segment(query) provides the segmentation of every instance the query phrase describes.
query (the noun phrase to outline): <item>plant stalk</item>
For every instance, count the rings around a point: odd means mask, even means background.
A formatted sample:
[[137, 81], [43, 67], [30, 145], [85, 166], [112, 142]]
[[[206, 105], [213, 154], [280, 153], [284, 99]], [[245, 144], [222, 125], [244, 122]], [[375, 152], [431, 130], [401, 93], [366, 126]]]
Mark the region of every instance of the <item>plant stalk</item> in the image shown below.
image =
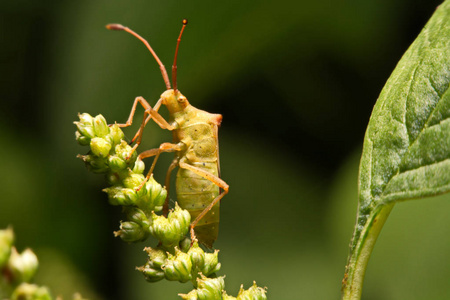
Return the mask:
[[389, 203], [391, 204], [382, 205], [371, 214], [365, 224], [356, 247], [355, 248], [350, 255], [342, 285], [342, 300], [357, 300], [361, 299], [363, 284], [365, 273], [369, 259], [379, 234], [395, 203]]

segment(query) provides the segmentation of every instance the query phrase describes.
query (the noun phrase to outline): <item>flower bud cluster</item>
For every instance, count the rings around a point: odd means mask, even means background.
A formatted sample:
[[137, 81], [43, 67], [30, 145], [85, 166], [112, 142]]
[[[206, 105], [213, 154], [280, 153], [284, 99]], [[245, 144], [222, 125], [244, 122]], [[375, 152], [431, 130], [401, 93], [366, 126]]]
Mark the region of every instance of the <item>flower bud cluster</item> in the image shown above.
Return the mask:
[[216, 250], [212, 253], [206, 253], [201, 249], [196, 241], [195, 241], [187, 253], [190, 257], [193, 265], [192, 274], [196, 275], [200, 273], [205, 276], [209, 276], [220, 270], [221, 265], [218, 260], [218, 256], [219, 250]]
[[38, 267], [38, 259], [32, 250], [28, 249], [25, 250], [21, 253], [18, 252], [14, 246], [14, 234], [12, 228], [10, 227], [4, 230], [0, 230], [0, 299], [20, 300], [24, 299], [31, 300], [51, 300], [53, 299], [48, 288], [28, 283], [33, 279]]
[[6, 282], [15, 286], [23, 282], [30, 282], [38, 268], [38, 260], [32, 249], [26, 249], [20, 254], [13, 245], [14, 241], [14, 236], [12, 228], [9, 227], [4, 230], [0, 230], [0, 273], [3, 277], [0, 282]]
[[149, 259], [145, 265], [141, 267], [135, 268], [144, 274], [146, 280], [150, 282], [156, 282], [165, 278], [165, 275], [162, 267], [167, 259], [167, 252], [160, 248], [153, 249], [149, 247], [143, 248], [148, 254]]
[[175, 255], [168, 253], [168, 257], [165, 262], [161, 267], [164, 272], [166, 279], [170, 281], [178, 281], [182, 283], [189, 281], [192, 277], [191, 275], [192, 267], [192, 262], [190, 257], [188, 254], [181, 251], [176, 247], [175, 250]]
[[224, 277], [210, 278], [203, 275], [199, 278], [197, 278], [197, 285], [198, 287], [187, 294], [179, 294], [183, 300], [189, 300], [267, 300], [266, 292], [264, 288], [258, 287], [254, 281], [253, 286], [248, 289], [249, 290], [244, 290], [242, 284], [239, 292], [237, 297], [230, 296], [226, 294], [224, 281]]
[[51, 300], [53, 299], [50, 294], [50, 291], [45, 287], [41, 286], [41, 287], [34, 284], [24, 283], [22, 283], [15, 289], [11, 296], [10, 300], [21, 300], [25, 299], [36, 300]]
[[128, 165], [133, 165], [137, 155], [130, 150], [122, 143], [124, 135], [118, 125], [108, 126], [103, 116], [99, 115], [93, 117], [86, 113], [84, 113], [79, 115], [80, 121], [75, 123], [78, 129], [75, 134], [79, 144], [84, 146], [89, 145], [91, 150], [89, 154], [80, 157], [82, 158], [90, 170], [95, 173], [107, 173], [111, 171], [125, 170]]
[[[150, 234], [160, 241], [156, 248], [144, 248], [148, 255], [148, 260], [144, 266], [137, 268], [149, 282], [156, 282], [164, 279], [183, 283], [191, 281], [195, 289], [187, 294], [180, 294], [181, 298], [192, 300], [196, 299], [205, 300], [225, 299], [250, 300], [266, 300], [266, 290], [255, 285], [247, 290], [243, 290], [242, 286], [237, 298], [227, 295], [224, 289], [224, 277], [216, 277], [215, 273], [220, 270], [221, 265], [218, 260], [218, 249], [212, 253], [206, 253], [198, 244], [196, 240], [192, 241], [185, 236], [189, 230], [191, 217], [188, 211], [181, 209], [176, 202], [175, 207], [167, 216], [157, 215], [162, 209], [168, 193], [152, 176], [143, 184], [145, 178], [143, 174], [145, 166], [136, 153], [123, 139], [124, 135], [118, 125], [108, 126], [102, 114], [93, 117], [85, 113], [79, 115], [80, 121], [75, 123], [77, 127], [76, 138], [80, 145], [90, 146], [90, 152], [86, 155], [79, 156], [92, 172], [106, 174], [106, 179], [111, 186], [103, 190], [108, 194], [109, 204], [123, 206], [128, 220], [120, 223], [120, 229], [114, 233], [126, 242], [136, 242], [145, 240]], [[0, 263], [2, 258], [2, 249], [0, 244]]]
[[150, 232], [149, 227], [151, 223], [151, 219], [149, 220], [143, 211], [136, 207], [129, 208], [125, 208], [129, 221], [121, 221], [120, 230], [114, 232], [114, 236], [119, 236], [123, 241], [128, 242], [135, 242], [144, 241], [148, 236]]
[[153, 236], [160, 240], [163, 246], [167, 248], [172, 248], [179, 244], [180, 241], [184, 238], [188, 231], [191, 219], [189, 212], [180, 208], [176, 202], [174, 210], [169, 213], [167, 218], [163, 216], [159, 216], [154, 213], [152, 215], [153, 222], [150, 227], [150, 231]]
[[236, 298], [231, 296], [227, 296], [225, 292], [224, 295], [223, 300], [230, 300], [234, 299], [239, 300], [265, 300], [267, 299], [266, 292], [265, 288], [258, 287], [254, 281], [253, 284], [248, 290], [244, 290], [242, 285], [241, 284], [240, 290], [237, 297]]
[[117, 123], [109, 127], [105, 119], [101, 114], [93, 117], [86, 113], [79, 115], [80, 121], [75, 123], [77, 127], [76, 138], [80, 145], [90, 145], [90, 152], [86, 155], [79, 156], [85, 163], [91, 172], [105, 174], [108, 182], [112, 186], [103, 190], [108, 194], [109, 204], [114, 205], [119, 205], [123, 206], [128, 219], [120, 224], [120, 229], [114, 233], [126, 242], [137, 242], [145, 240], [151, 234], [150, 227], [153, 222], [152, 217], [154, 213], [161, 211], [168, 192], [152, 177], [143, 184], [145, 177], [143, 173], [146, 165], [137, 157], [137, 153], [123, 140], [124, 135]]
[[183, 283], [189, 281], [191, 281], [197, 287], [197, 280], [201, 273], [203, 277], [212, 275], [220, 269], [221, 265], [218, 260], [218, 249], [213, 253], [205, 253], [203, 249], [200, 248], [197, 242], [194, 242], [192, 246], [187, 251], [181, 250], [177, 247], [168, 250], [162, 245], [161, 245], [155, 249], [149, 247], [144, 249], [148, 254], [148, 260], [145, 265], [137, 269], [143, 273], [147, 281], [153, 282], [158, 281], [164, 278], [170, 281], [178, 281]]

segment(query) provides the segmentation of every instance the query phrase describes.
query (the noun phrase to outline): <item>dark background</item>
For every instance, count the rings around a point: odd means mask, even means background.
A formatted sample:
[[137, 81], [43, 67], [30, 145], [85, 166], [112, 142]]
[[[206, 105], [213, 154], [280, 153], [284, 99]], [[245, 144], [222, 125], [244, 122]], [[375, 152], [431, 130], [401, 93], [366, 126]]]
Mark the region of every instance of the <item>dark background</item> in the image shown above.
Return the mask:
[[[230, 184], [230, 193], [222, 200], [220, 234], [217, 243], [228, 293], [236, 295], [241, 282], [247, 289], [255, 279], [260, 286], [267, 286], [270, 299], [338, 299], [357, 203], [357, 171], [364, 133], [373, 106], [384, 84], [397, 63], [441, 1], [372, 0], [312, 1], [297, 0], [225, 1], [1, 1], [0, 6], [0, 91], [1, 99], [0, 122], [0, 226], [14, 225], [19, 251], [28, 245], [38, 254], [41, 264], [36, 283], [49, 285], [55, 294], [68, 295], [78, 291], [92, 299], [178, 299], [177, 293], [190, 291], [191, 285], [171, 282], [147, 283], [134, 267], [145, 262], [144, 246], [153, 245], [154, 241], [129, 246], [112, 235], [122, 217], [119, 208], [108, 206], [106, 195], [100, 191], [107, 185], [101, 176], [88, 173], [76, 155], [88, 151], [75, 143], [74, 132], [78, 112], [102, 113], [110, 123], [127, 119], [134, 97], [143, 96], [153, 105], [165, 88], [157, 64], [141, 43], [123, 32], [109, 32], [103, 27], [108, 23], [122, 23], [146, 37], [168, 69], [171, 65], [182, 18], [189, 18], [189, 24], [182, 39], [178, 61], [178, 87], [193, 105], [210, 112], [221, 113], [224, 118], [220, 132], [221, 169], [223, 179]], [[397, 205], [383, 230], [369, 265], [363, 299], [450, 299], [450, 258], [450, 222], [447, 218], [450, 200], [415, 200]], [[171, 140], [171, 134], [151, 123], [146, 130], [141, 151]], [[169, 153], [157, 164], [156, 179], [162, 182], [171, 157]], [[130, 138], [136, 130], [134, 126], [125, 132]]]

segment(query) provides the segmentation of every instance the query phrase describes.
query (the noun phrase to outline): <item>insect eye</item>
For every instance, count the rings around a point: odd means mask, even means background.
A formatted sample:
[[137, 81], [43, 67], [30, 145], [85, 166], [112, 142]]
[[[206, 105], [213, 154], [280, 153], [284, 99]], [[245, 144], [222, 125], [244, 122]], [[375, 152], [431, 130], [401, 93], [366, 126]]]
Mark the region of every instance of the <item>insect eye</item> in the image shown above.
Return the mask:
[[179, 100], [177, 101], [181, 103], [185, 102], [186, 98], [182, 97], [180, 97], [176, 100]]

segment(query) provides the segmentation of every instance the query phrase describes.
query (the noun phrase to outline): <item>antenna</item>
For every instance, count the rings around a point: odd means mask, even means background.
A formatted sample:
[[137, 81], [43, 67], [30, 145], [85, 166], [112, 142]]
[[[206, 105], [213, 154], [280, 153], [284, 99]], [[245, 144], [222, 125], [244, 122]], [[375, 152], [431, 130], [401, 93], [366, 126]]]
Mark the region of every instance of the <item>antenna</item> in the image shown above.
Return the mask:
[[188, 20], [187, 19], [183, 19], [182, 22], [183, 25], [179, 36], [177, 40], [177, 43], [175, 52], [174, 61], [172, 67], [172, 78], [173, 88], [176, 93], [177, 89], [177, 59], [179, 46], [183, 32], [188, 22]]
[[[171, 87], [167, 72], [164, 66], [148, 42], [143, 38], [132, 30], [120, 24], [110, 24], [106, 25], [106, 29], [112, 30], [125, 31], [131, 34], [137, 38], [145, 44], [149, 51], [150, 51], [157, 62], [160, 68], [162, 75], [164, 81], [167, 89], [170, 89]], [[184, 28], [184, 26], [183, 25], [182, 32]], [[175, 63], [176, 61], [176, 55], [175, 57]], [[184, 21], [183, 19], [183, 24], [185, 24]], [[178, 49], [178, 44], [177, 46], [177, 51]], [[181, 38], [181, 33], [180, 36]], [[179, 40], [178, 43], [179, 45]]]

